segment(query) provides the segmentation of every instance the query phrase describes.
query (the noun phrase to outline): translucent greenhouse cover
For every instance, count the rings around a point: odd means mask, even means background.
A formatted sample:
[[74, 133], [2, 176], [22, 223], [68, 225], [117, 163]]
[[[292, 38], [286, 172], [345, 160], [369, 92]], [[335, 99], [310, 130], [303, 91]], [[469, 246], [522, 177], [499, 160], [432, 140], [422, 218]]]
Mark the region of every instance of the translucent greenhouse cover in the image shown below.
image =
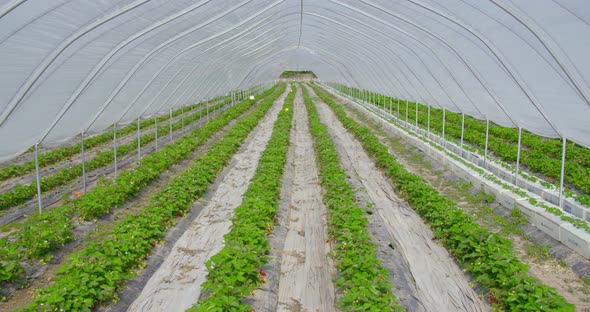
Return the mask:
[[284, 69], [311, 69], [323, 81], [336, 82], [448, 109], [511, 127], [519, 127], [547, 137], [564, 137], [590, 148], [590, 0], [332, 0], [183, 0], [0, 0], [0, 160], [11, 158], [35, 144], [58, 144], [81, 133], [97, 133], [116, 123], [129, 123], [138, 117], [147, 118], [203, 99], [275, 80]]

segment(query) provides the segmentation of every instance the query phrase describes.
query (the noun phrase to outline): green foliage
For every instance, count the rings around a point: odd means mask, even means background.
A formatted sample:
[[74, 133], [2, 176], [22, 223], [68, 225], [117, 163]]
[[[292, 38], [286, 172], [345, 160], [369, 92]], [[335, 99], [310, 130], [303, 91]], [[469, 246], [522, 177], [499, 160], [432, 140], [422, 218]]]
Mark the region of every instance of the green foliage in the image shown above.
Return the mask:
[[[67, 159], [81, 152], [81, 144], [77, 143], [70, 146], [63, 146], [44, 153], [39, 154], [39, 166], [43, 168]], [[0, 181], [4, 181], [10, 178], [19, 176], [35, 170], [35, 165], [34, 160], [18, 165], [11, 165], [4, 168], [0, 169]], [[113, 132], [108, 132], [85, 139], [85, 148], [89, 149], [98, 146], [111, 142], [113, 138]], [[122, 137], [131, 133], [137, 129], [134, 122], [122, 128], [117, 129], [117, 137]], [[199, 103], [187, 107], [175, 110], [172, 115], [174, 118], [184, 112], [189, 112], [196, 109], [202, 107], [203, 103]], [[140, 123], [140, 130], [148, 129], [154, 126], [153, 120], [145, 120]], [[167, 114], [158, 118], [158, 123], [167, 121], [169, 117]], [[35, 149], [33, 147], [26, 151], [31, 152]], [[222, 97], [212, 100], [224, 100]]]
[[[562, 143], [560, 139], [548, 139], [523, 130], [522, 135], [522, 144], [520, 164], [526, 167], [530, 171], [544, 176], [551, 182], [556, 183], [560, 180], [561, 169]], [[582, 193], [575, 199], [585, 205], [590, 206], [590, 150], [568, 140], [566, 155], [565, 183], [571, 185]], [[518, 129], [504, 127], [490, 123], [488, 146], [489, 151], [504, 161], [515, 164], [517, 155]], [[399, 112], [402, 119], [407, 115], [410, 123], [414, 124], [416, 116], [416, 103], [400, 100], [398, 109], [398, 99], [369, 92], [366, 101], [378, 107], [389, 110], [391, 102], [391, 112]], [[464, 141], [474, 146], [471, 147], [464, 144], [464, 148], [483, 154], [481, 150], [485, 149], [485, 140], [486, 122], [465, 115], [465, 124]], [[418, 104], [418, 126], [426, 130], [430, 125], [430, 131], [442, 135], [442, 117], [443, 113], [441, 109], [430, 108], [431, 117], [428, 121], [428, 109], [426, 105]], [[446, 111], [445, 118], [445, 139], [457, 142], [461, 136], [461, 114]], [[538, 181], [536, 177], [525, 174], [521, 176], [532, 181]], [[543, 180], [540, 183], [550, 188], [556, 188]], [[360, 95], [356, 88], [354, 93]]]
[[286, 70], [281, 73], [280, 78], [292, 78], [297, 77], [303, 75], [312, 75], [313, 78], [317, 78], [317, 77], [314, 72], [309, 70], [295, 71]]
[[[232, 156], [239, 148], [241, 144], [272, 105], [273, 101], [281, 93], [275, 92], [254, 110], [232, 127], [222, 139], [213, 145], [207, 154], [197, 159], [189, 169], [176, 177], [160, 191], [149, 198], [149, 203], [136, 214], [128, 216], [118, 222], [104, 239], [93, 243], [81, 251], [70, 255], [66, 262], [57, 271], [53, 284], [39, 291], [30, 305], [23, 311], [88, 311], [93, 310], [102, 303], [117, 300], [117, 292], [123, 287], [125, 280], [133, 277], [137, 268], [141, 266], [145, 257], [165, 234], [166, 230], [174, 224], [177, 216], [185, 214], [192, 207], [192, 203], [204, 193], [220, 171], [228, 164]], [[234, 108], [247, 108], [253, 104], [249, 100], [245, 100]], [[217, 119], [227, 122], [236, 117], [231, 114], [225, 114]], [[281, 87], [276, 92], [285, 88]]]
[[[40, 179], [41, 191], [46, 192], [73, 181], [80, 178], [82, 174], [82, 163], [71, 167], [63, 168], [51, 175]], [[26, 185], [17, 185], [13, 190], [0, 194], [0, 210], [16, 206], [23, 203], [37, 195], [36, 181], [33, 181]], [[114, 150], [101, 151], [94, 157], [86, 162], [86, 172], [90, 172], [109, 165], [114, 162]], [[199, 120], [197, 117], [201, 109], [184, 120], [180, 120], [172, 124], [172, 130], [174, 131], [195, 122]], [[137, 142], [132, 142], [126, 145], [117, 146], [117, 156], [120, 158], [133, 152], [137, 146]], [[142, 145], [147, 145], [155, 140], [155, 133], [141, 135], [140, 141]], [[164, 122], [158, 128], [158, 132], [159, 136], [163, 136], [169, 133], [171, 127]], [[93, 137], [85, 141], [85, 148], [89, 148], [97, 144]], [[152, 119], [141, 122], [140, 127], [147, 128], [147, 125], [155, 125]], [[122, 129], [122, 135], [128, 133], [127, 128], [137, 129], [133, 124]], [[221, 107], [225, 103], [219, 103], [212, 108], [214, 109]], [[73, 156], [69, 154], [62, 154], [65, 156], [60, 160]], [[107, 133], [100, 136], [108, 135], [112, 140], [112, 134]], [[76, 144], [78, 151], [80, 151], [80, 144]], [[163, 116], [159, 118], [164, 118], [167, 116]], [[87, 145], [90, 140], [91, 144]]]
[[354, 189], [348, 184], [345, 171], [340, 164], [338, 154], [326, 128], [320, 121], [317, 111], [306, 89], [304, 89], [304, 99], [308, 112], [308, 117], [319, 167], [320, 182], [325, 190], [324, 201], [328, 209], [328, 233], [331, 240], [335, 241], [334, 255], [339, 275], [335, 285], [342, 291], [342, 296], [338, 298], [338, 306], [344, 311], [380, 311], [403, 310], [391, 290], [388, 273], [376, 257], [376, 247], [372, 242], [367, 229], [368, 222], [366, 218], [366, 212], [357, 205]]
[[202, 291], [208, 295], [188, 311], [215, 311], [219, 310], [250, 311], [251, 307], [242, 303], [241, 299], [249, 294], [265, 281], [261, 267], [267, 263], [267, 256], [270, 250], [267, 235], [272, 231], [280, 197], [281, 180], [285, 165], [289, 146], [289, 136], [293, 112], [293, 103], [296, 89], [293, 85], [276, 122], [266, 148], [262, 153], [257, 168], [248, 188], [244, 194], [242, 204], [236, 208], [232, 221], [231, 232], [224, 236], [224, 248], [206, 263], [208, 273], [207, 280], [202, 286]]
[[424, 180], [406, 170], [370, 130], [348, 117], [340, 105], [336, 104], [331, 95], [314, 86], [319, 97], [330, 106], [344, 126], [359, 140], [367, 152], [392, 181], [396, 189], [433, 229], [435, 236], [450, 252], [461, 265], [469, 272], [480, 286], [488, 291], [489, 303], [509, 311], [574, 311], [575, 307], [569, 303], [553, 289], [527, 274], [528, 268], [515, 257], [510, 241], [488, 231], [461, 210], [456, 208], [456, 204], [441, 195]]

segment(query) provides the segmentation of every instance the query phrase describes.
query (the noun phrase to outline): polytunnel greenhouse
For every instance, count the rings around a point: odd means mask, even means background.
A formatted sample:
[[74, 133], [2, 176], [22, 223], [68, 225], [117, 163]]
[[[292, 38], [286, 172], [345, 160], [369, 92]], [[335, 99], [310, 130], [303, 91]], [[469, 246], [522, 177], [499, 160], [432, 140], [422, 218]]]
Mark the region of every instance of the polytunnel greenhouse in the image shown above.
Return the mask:
[[590, 311], [590, 2], [583, 0], [194, 0], [0, 0], [0, 311]]

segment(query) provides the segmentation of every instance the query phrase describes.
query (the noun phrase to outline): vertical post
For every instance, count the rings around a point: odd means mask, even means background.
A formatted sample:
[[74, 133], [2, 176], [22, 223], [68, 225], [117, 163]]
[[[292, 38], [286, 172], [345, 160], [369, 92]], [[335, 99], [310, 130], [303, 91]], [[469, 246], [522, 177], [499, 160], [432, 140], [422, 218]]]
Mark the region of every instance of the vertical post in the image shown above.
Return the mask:
[[418, 115], [419, 113], [418, 102], [416, 99], [415, 104], [415, 122], [416, 130], [417, 132], [419, 128], [418, 121]]
[[406, 110], [405, 114], [406, 124], [408, 123], [408, 119], [409, 105], [409, 101], [410, 100], [406, 99]]
[[206, 111], [207, 123], [209, 120], [209, 101], [207, 98], [206, 105]]
[[155, 128], [155, 150], [157, 153], [158, 149], [158, 127], [157, 120], [157, 116], [158, 115], [154, 116]]
[[427, 137], [430, 138], [430, 124], [431, 108], [429, 104], [428, 106], [427, 123]]
[[461, 132], [461, 136], [460, 147], [461, 157], [463, 157], [463, 151], [464, 133], [464, 122], [465, 116], [463, 112], [462, 113], [462, 119]]
[[446, 110], [447, 109], [443, 108], [442, 126], [442, 133], [443, 145], [445, 141], [445, 128], [446, 114]]
[[181, 110], [181, 133], [184, 133], [184, 105], [182, 105]]
[[40, 177], [39, 167], [38, 156], [38, 144], [35, 144], [35, 159], [36, 179], [37, 194], [38, 200], [38, 208], [39, 214], [42, 214], [42, 201], [41, 196]]
[[485, 139], [484, 156], [484, 163], [483, 161], [484, 166], [482, 167], [486, 168], [487, 157], [488, 151], [489, 130], [489, 119], [486, 118], [486, 134]]
[[117, 128], [117, 123], [114, 123], [113, 128], [113, 143], [114, 161], [114, 173], [115, 179], [117, 176], [118, 167], [117, 160], [117, 142], [116, 138], [117, 138], [116, 134]]
[[81, 144], [82, 162], [82, 177], [83, 193], [86, 193], [86, 181], [85, 162], [85, 157], [84, 138], [84, 132], [82, 132], [81, 135]]
[[562, 149], [561, 170], [560, 179], [559, 200], [559, 206], [562, 210], [563, 208], [563, 200], [562, 202], [563, 197], [564, 181], [565, 168], [566, 152], [566, 148], [567, 140], [564, 136], [562, 139]]
[[390, 99], [389, 104], [389, 114], [392, 115], [392, 97], [388, 98]]
[[172, 130], [173, 132], [172, 127], [172, 108], [170, 108], [169, 113], [169, 137], [171, 143], [172, 141]]
[[518, 141], [517, 152], [517, 158], [516, 162], [515, 175], [514, 184], [517, 185], [518, 176], [520, 157], [521, 145], [522, 129], [523, 128], [519, 127]]
[[399, 119], [400, 116], [400, 99], [398, 96], [397, 101], [397, 113]]
[[140, 137], [140, 117], [138, 117], [137, 120], [137, 163], [140, 164], [141, 154]]

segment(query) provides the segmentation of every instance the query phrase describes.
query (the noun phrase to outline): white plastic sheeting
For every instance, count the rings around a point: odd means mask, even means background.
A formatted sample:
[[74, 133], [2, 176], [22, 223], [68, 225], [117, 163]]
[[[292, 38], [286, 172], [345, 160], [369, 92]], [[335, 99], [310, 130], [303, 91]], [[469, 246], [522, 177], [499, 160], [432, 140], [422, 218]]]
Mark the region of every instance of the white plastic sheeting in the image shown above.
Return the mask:
[[265, 0], [100, 0], [0, 0], [0, 160], [12, 157], [33, 145], [61, 142], [82, 132], [99, 132], [115, 122], [127, 123], [138, 117], [148, 117], [182, 105], [276, 79], [283, 69], [312, 69], [322, 80], [336, 82], [421, 102], [512, 127], [520, 127], [547, 137], [565, 137], [590, 148], [590, 2], [586, 0]]

